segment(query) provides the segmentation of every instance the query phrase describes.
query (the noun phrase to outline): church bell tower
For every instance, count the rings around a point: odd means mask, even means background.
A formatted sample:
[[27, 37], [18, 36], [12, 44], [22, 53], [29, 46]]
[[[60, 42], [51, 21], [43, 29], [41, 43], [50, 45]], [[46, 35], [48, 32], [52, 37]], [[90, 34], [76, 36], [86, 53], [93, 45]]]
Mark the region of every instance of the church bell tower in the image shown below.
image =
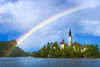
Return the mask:
[[71, 29], [69, 29], [69, 33], [68, 40], [68, 46], [72, 46], [72, 38], [71, 33]]

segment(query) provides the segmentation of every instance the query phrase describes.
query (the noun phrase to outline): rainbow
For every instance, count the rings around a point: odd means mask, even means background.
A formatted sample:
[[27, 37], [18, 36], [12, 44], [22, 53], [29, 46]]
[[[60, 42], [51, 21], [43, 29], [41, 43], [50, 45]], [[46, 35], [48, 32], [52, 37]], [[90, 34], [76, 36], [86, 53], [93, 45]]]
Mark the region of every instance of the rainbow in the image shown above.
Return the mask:
[[31, 29], [26, 33], [19, 38], [18, 38], [17, 42], [19, 43], [17, 44], [16, 45], [16, 46], [10, 47], [12, 48], [7, 51], [5, 56], [9, 56], [9, 54], [16, 48], [17, 45], [18, 46], [26, 39], [34, 33], [43, 27], [49, 24], [58, 19], [71, 14], [78, 12], [84, 9], [88, 8], [89, 7], [78, 6], [70, 9], [68, 9], [66, 10], [58, 14], [57, 14], [50, 18], [42, 22], [36, 26]]

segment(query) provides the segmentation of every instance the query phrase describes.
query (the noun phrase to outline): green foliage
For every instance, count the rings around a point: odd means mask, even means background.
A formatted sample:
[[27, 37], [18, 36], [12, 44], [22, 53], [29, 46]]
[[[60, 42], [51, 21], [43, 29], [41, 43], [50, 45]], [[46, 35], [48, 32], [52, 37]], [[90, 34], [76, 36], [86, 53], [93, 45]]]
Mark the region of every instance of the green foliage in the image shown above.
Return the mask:
[[21, 49], [19, 47], [15, 47], [17, 48], [8, 56], [11, 57], [18, 57], [25, 56], [25, 52]]
[[39, 50], [38, 52], [34, 52], [33, 55], [35, 57], [41, 57], [40, 52]]
[[[100, 52], [98, 52], [98, 45], [94, 45], [96, 46], [89, 44], [91, 45], [84, 44], [83, 46], [79, 43], [75, 42], [74, 41], [73, 46], [67, 46], [66, 42], [65, 45], [64, 49], [60, 49], [60, 48], [57, 42], [52, 43], [48, 42], [46, 47], [46, 45], [45, 45], [37, 52], [36, 52], [32, 55], [35, 57], [46, 57], [59, 58], [95, 58], [100, 57]], [[84, 52], [82, 52], [83, 49]]]
[[25, 52], [23, 50], [16, 46], [17, 42], [14, 40], [10, 40], [12, 41], [0, 41], [0, 57], [2, 57], [6, 56], [6, 55], [8, 52], [12, 47], [16, 47], [17, 48], [13, 50], [15, 51], [11, 52], [12, 53], [8, 56], [11, 57], [24, 56], [25, 54]]
[[53, 48], [54, 51], [56, 51], [60, 49], [59, 45], [58, 45], [57, 41], [53, 43], [53, 47], [55, 47], [55, 49]]
[[47, 52], [48, 54], [51, 49], [51, 45], [48, 41], [47, 46]]
[[83, 48], [86, 48], [87, 46], [86, 42], [84, 45], [83, 43]]
[[47, 57], [48, 53], [47, 55], [47, 49], [45, 44], [40, 50], [40, 53], [41, 57]]
[[55, 57], [59, 58], [61, 55], [61, 51], [57, 50], [56, 52], [55, 50]]
[[69, 54], [69, 49], [65, 48], [61, 50], [61, 57], [65, 58], [69, 58], [70, 52]]
[[93, 46], [93, 44], [90, 44], [87, 48], [87, 50], [85, 52], [85, 56], [89, 58], [93, 58], [97, 56], [98, 54], [98, 46], [97, 45]]

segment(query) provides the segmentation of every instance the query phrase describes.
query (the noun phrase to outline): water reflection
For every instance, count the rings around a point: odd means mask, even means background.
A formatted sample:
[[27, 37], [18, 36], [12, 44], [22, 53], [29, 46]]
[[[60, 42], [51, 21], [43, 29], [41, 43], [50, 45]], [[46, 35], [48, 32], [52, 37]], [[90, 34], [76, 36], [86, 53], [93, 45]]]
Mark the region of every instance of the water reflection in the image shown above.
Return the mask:
[[5, 57], [1, 57], [0, 60], [0, 67], [100, 67], [100, 59], [89, 59], [79, 58], [81, 59], [77, 58], [40, 58], [26, 57], [9, 57], [11, 58]]

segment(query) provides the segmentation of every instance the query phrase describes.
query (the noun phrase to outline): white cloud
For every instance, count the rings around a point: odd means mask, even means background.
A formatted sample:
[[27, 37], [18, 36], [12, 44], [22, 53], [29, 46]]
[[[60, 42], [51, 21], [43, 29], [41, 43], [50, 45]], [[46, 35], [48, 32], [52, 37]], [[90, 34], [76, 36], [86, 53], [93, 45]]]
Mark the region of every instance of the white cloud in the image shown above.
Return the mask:
[[81, 33], [86, 33], [97, 36], [100, 36], [100, 30], [99, 32], [100, 28], [100, 20], [81, 20], [79, 24], [80, 24], [81, 28]]
[[[85, 1], [81, 0], [64, 0], [64, 2], [61, 0], [20, 0], [16, 3], [8, 2], [0, 7], [0, 11], [1, 22], [0, 22], [4, 27], [3, 32], [7, 32], [6, 33], [11, 31], [15, 31], [21, 33], [21, 34], [28, 31], [30, 29], [46, 19], [65, 10], [69, 8], [73, 8], [71, 7], [80, 5], [87, 6], [91, 6], [95, 7], [95, 5], [99, 5], [100, 4], [99, 0], [83, 0]], [[100, 24], [98, 23], [100, 22], [96, 22], [95, 25], [95, 29], [94, 28], [94, 22], [90, 23], [90, 21], [87, 23], [86, 21], [85, 23], [78, 20], [80, 20], [82, 18], [84, 21], [84, 17], [87, 17], [85, 16], [84, 15], [85, 12], [83, 12], [83, 13], [75, 15], [71, 15], [71, 17], [69, 16], [59, 19], [61, 20], [53, 21], [57, 23], [54, 23], [50, 24], [45, 27], [42, 28], [42, 29], [35, 33], [30, 37], [25, 40], [20, 46], [21, 47], [25, 50], [27, 50], [31, 48], [38, 47], [39, 49], [42, 45], [46, 44], [47, 41], [61, 41], [65, 36], [67, 40], [67, 37], [68, 31], [67, 31], [70, 26], [76, 34], [77, 29], [78, 29], [83, 31], [81, 31], [81, 32], [97, 35], [99, 35], [100, 33], [99, 31], [98, 33], [98, 31], [100, 27], [96, 25]], [[3, 19], [1, 14], [5, 14], [6, 17], [3, 17]], [[81, 28], [79, 29], [78, 26], [78, 25], [82, 27], [82, 30]], [[7, 22], [7, 20], [9, 20], [12, 22]], [[79, 21], [79, 23], [80, 24], [76, 23]], [[94, 34], [94, 29], [95, 31], [95, 33]], [[5, 26], [6, 23], [6, 28]], [[10, 17], [12, 18], [9, 18]]]
[[[48, 18], [54, 14], [60, 11], [57, 11], [61, 8], [63, 7], [59, 7], [58, 9], [58, 7], [53, 5], [52, 2], [50, 1], [49, 3], [47, 0], [46, 2], [42, 1], [36, 2], [38, 1], [20, 1], [17, 3], [12, 3], [10, 2], [5, 5], [1, 6], [0, 14], [1, 12], [1, 14], [4, 13], [8, 14], [6, 13], [10, 14], [8, 13], [12, 14], [13, 18], [15, 18], [13, 22], [9, 23], [11, 28], [12, 24], [12, 23], [17, 24], [14, 29], [18, 31], [19, 31], [20, 28], [20, 31], [25, 31], [31, 28], [32, 27], [36, 26], [37, 24]], [[3, 17], [2, 19], [4, 20]], [[51, 2], [51, 6], [50, 3]]]
[[[43, 0], [42, 2], [41, 0], [33, 1], [30, 0], [29, 1], [27, 0], [25, 1], [25, 0], [21, 0], [18, 3], [12, 3], [12, 2], [9, 2], [8, 3], [2, 6], [1, 6], [0, 13], [9, 13], [12, 14], [13, 17], [15, 18], [14, 20], [15, 20], [15, 22], [13, 21], [13, 23], [17, 24], [14, 29], [20, 32], [20, 31], [26, 32], [25, 31], [29, 30], [32, 27], [36, 26], [38, 24], [42, 21], [52, 16], [55, 14], [59, 13], [60, 12], [63, 11], [64, 9], [68, 9], [65, 7], [67, 3], [67, 1], [68, 3], [75, 3], [79, 5], [80, 4], [84, 3], [85, 6], [87, 4], [89, 5], [89, 4], [95, 4], [96, 5], [98, 3], [99, 3], [98, 0], [93, 0], [91, 1], [89, 0], [88, 2], [87, 0], [84, 1], [81, 1], [81, 0], [72, 0], [72, 1], [70, 1], [69, 0], [68, 1], [66, 0], [64, 2], [66, 2], [66, 3], [63, 4], [61, 6], [56, 6], [56, 1], [59, 4], [59, 2], [62, 2], [63, 3], [61, 0], [58, 1], [58, 0], [56, 0], [54, 1], [54, 0]], [[10, 26], [12, 26], [12, 22], [8, 24], [10, 24]], [[67, 5], [68, 7], [69, 5]], [[21, 30], [19, 31], [19, 29]], [[88, 4], [88, 3], [90, 3]], [[9, 0], [8, 0], [9, 1]], [[15, 29], [16, 28], [16, 29]]]

